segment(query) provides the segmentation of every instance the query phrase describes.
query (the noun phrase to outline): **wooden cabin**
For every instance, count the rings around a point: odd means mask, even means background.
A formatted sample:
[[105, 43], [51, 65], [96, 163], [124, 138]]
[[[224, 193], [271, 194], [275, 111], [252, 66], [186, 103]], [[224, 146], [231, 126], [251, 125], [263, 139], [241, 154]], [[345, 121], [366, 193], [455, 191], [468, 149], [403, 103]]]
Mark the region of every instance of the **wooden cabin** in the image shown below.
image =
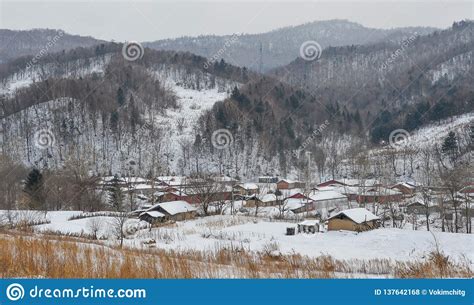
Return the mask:
[[332, 216], [328, 220], [328, 231], [343, 230], [360, 232], [374, 229], [378, 227], [379, 216], [378, 217], [369, 211], [363, 208], [355, 208], [353, 209], [343, 210]]

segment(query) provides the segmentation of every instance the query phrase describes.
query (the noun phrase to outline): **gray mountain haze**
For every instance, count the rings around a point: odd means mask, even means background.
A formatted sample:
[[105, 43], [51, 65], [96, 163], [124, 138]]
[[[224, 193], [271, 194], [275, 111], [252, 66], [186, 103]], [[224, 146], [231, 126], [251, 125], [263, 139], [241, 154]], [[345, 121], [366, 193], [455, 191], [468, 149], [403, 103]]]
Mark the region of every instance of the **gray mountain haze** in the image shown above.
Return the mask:
[[306, 41], [315, 41], [323, 48], [350, 45], [356, 45], [371, 44], [379, 42], [398, 42], [415, 34], [422, 35], [434, 32], [436, 28], [424, 27], [411, 27], [391, 29], [379, 29], [369, 28], [354, 22], [343, 20], [329, 20], [327, 21], [317, 21], [296, 26], [285, 27], [261, 34], [243, 34], [237, 33], [233, 35], [219, 36], [212, 35], [161, 40], [146, 43], [143, 45], [156, 49], [184, 51], [195, 53], [202, 56], [219, 60], [222, 58], [226, 61], [235, 65], [248, 67], [250, 69], [263, 72], [273, 68], [287, 64], [300, 55], [300, 46]]

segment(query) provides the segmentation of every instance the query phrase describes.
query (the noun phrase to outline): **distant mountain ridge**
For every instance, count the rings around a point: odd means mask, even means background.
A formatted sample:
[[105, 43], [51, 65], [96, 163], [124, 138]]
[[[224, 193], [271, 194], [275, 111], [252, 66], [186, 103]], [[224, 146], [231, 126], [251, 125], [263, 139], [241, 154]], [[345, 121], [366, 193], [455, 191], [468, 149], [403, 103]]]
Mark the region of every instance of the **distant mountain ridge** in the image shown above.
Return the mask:
[[[223, 59], [234, 65], [247, 67], [255, 71], [266, 71], [270, 69], [288, 64], [300, 55], [300, 46], [306, 41], [315, 41], [323, 48], [350, 45], [370, 44], [381, 42], [389, 42], [396, 43], [411, 36], [415, 33], [419, 35], [424, 35], [434, 32], [436, 28], [422, 27], [412, 27], [389, 29], [377, 29], [365, 27], [357, 23], [344, 20], [329, 20], [327, 21], [317, 21], [295, 26], [286, 27], [259, 34], [240, 34], [220, 36], [212, 35], [193, 37], [184, 37], [173, 39], [167, 39], [144, 43], [145, 46], [156, 49], [186, 51], [209, 58]], [[260, 47], [262, 55], [260, 59]]]
[[79, 47], [88, 47], [100, 44], [106, 42], [95, 38], [69, 34], [61, 30], [53, 29], [12, 30], [4, 29], [0, 29], [0, 62], [5, 62], [12, 59], [23, 56], [30, 55], [34, 56], [40, 54], [52, 53], [72, 49]]

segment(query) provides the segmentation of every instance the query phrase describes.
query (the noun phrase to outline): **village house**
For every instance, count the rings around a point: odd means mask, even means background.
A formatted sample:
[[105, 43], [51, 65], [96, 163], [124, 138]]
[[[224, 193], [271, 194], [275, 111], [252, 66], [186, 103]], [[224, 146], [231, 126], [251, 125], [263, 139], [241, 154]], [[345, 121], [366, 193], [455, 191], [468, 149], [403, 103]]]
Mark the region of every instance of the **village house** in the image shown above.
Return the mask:
[[247, 207], [264, 206], [271, 206], [276, 205], [277, 199], [275, 194], [266, 194], [260, 197], [256, 195], [253, 195], [246, 200], [245, 206]]
[[334, 186], [338, 185], [341, 186], [345, 186], [356, 187], [354, 186], [368, 187], [381, 186], [382, 184], [378, 181], [374, 179], [349, 179], [343, 178], [345, 179], [332, 179], [318, 184], [317, 187]]
[[258, 185], [254, 183], [241, 183], [243, 184], [236, 185], [234, 188], [234, 193], [244, 196], [250, 196], [258, 193], [259, 189]]
[[232, 199], [232, 186], [223, 184], [219, 187], [214, 189], [212, 193], [211, 192], [207, 193], [202, 193], [207, 191], [207, 187], [200, 188], [200, 187], [193, 189], [188, 189], [186, 195], [185, 201], [192, 204], [198, 204], [202, 202], [205, 198], [211, 201], [223, 201]]
[[182, 192], [178, 191], [168, 191], [164, 192], [159, 192], [155, 193], [157, 196], [157, 201], [160, 202], [180, 201], [185, 201], [189, 202], [189, 200], [190, 200], [188, 195]]
[[156, 178], [160, 186], [167, 187], [172, 187], [176, 189], [185, 189], [190, 185], [191, 181], [191, 179], [185, 176], [160, 176]]
[[351, 201], [355, 201], [360, 204], [369, 203], [382, 203], [380, 204], [391, 202], [401, 202], [403, 199], [403, 193], [397, 190], [381, 187], [345, 187], [341, 189], [341, 193], [345, 194], [349, 199]]
[[221, 176], [217, 176], [212, 178], [212, 182], [213, 181], [220, 184], [227, 186], [232, 186], [238, 183], [238, 180], [230, 177], [228, 176], [223, 175]]
[[[196, 212], [197, 209], [185, 201], [171, 201], [169, 202], [164, 202], [156, 204], [151, 207], [144, 212], [140, 214], [139, 218], [148, 222], [152, 223], [169, 220], [178, 221], [195, 218]], [[158, 213], [153, 213], [151, 212], [160, 212]]]
[[166, 221], [165, 220], [166, 215], [160, 212], [156, 211], [144, 211], [146, 212], [141, 212], [139, 215], [139, 219], [143, 221], [145, 221], [151, 224], [156, 224], [162, 222]]
[[277, 182], [277, 189], [281, 190], [285, 190], [299, 188], [304, 188], [304, 183], [301, 183], [303, 182], [287, 179], [282, 179]]
[[363, 208], [355, 208], [353, 209], [343, 210], [332, 216], [328, 220], [328, 231], [337, 230], [344, 230], [360, 232], [374, 229], [378, 227], [379, 216], [378, 217], [369, 211]]
[[284, 203], [285, 209], [286, 209], [296, 214], [312, 211], [314, 210], [314, 208], [313, 201], [307, 198], [288, 198], [286, 199], [285, 199], [283, 205]]
[[425, 204], [424, 200], [416, 199], [411, 201], [406, 205], [406, 214], [425, 215], [427, 212], [426, 208], [427, 209], [426, 205], [428, 206], [428, 214], [440, 212], [440, 208], [434, 202], [430, 201], [426, 204]]
[[297, 188], [293, 189], [284, 189], [278, 190], [281, 195], [279, 197], [284, 199], [293, 198], [308, 198], [303, 189]]
[[313, 202], [314, 208], [325, 218], [328, 212], [337, 208], [341, 209], [347, 207], [349, 202], [347, 196], [339, 192], [332, 190], [328, 191], [315, 191], [310, 194], [309, 197]]
[[403, 183], [398, 183], [392, 186], [391, 189], [395, 189], [401, 192], [404, 196], [405, 197], [409, 197], [414, 195], [416, 190], [415, 186], [405, 182], [401, 182]]

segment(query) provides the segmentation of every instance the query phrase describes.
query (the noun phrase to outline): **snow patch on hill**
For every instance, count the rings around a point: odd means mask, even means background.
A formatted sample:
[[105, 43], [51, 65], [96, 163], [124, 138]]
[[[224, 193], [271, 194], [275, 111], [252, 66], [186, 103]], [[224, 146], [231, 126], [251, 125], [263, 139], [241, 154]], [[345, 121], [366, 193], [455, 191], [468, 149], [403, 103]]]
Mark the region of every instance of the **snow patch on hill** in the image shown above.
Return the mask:
[[465, 129], [470, 127], [468, 126], [474, 124], [474, 113], [468, 113], [459, 116], [455, 116], [437, 123], [430, 124], [423, 127], [415, 131], [410, 134], [409, 144], [415, 145], [418, 147], [425, 147], [431, 145], [435, 143], [441, 143], [447, 136], [449, 132], [453, 131], [459, 134]]
[[83, 77], [94, 73], [103, 74], [105, 68], [110, 61], [111, 55], [106, 55], [102, 57], [96, 57], [89, 59], [84, 59], [72, 61], [65, 64], [53, 63], [49, 63], [41, 66], [32, 64], [17, 72], [0, 81], [0, 93], [11, 97], [17, 89], [23, 88], [49, 77], [58, 77], [76, 78]]
[[432, 84], [434, 84], [443, 78], [449, 81], [453, 81], [456, 76], [463, 74], [468, 73], [470, 68], [473, 64], [473, 57], [474, 51], [469, 51], [471, 52], [464, 53], [454, 57], [445, 62], [438, 65], [429, 71], [428, 74], [432, 81]]

